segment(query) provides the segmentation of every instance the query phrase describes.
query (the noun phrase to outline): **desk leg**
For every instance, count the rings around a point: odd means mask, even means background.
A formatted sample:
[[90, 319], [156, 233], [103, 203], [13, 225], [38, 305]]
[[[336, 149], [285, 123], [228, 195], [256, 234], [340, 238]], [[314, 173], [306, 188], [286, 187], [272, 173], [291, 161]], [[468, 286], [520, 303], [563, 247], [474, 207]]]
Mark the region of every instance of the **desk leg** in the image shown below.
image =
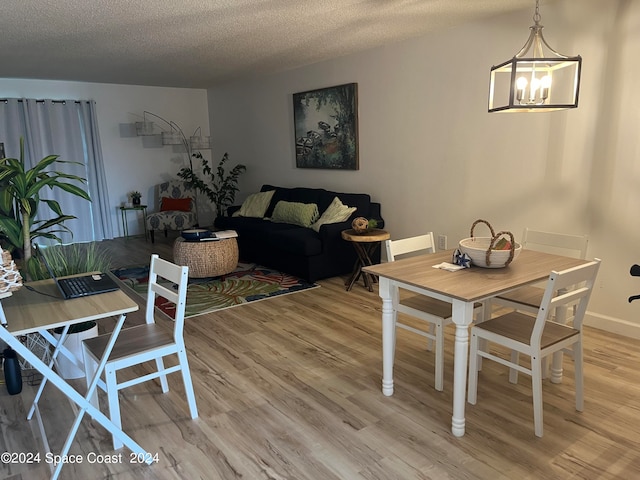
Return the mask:
[[147, 241], [148, 234], [147, 229], [147, 220], [146, 207], [142, 209], [143, 215], [143, 225], [145, 237], [145, 241]]
[[[56, 359], [59, 353], [64, 349], [64, 342], [67, 338], [70, 325], [65, 325], [62, 333], [57, 343], [51, 341], [56, 339], [46, 330], [39, 333], [51, 344], [55, 346], [54, 351], [50, 359], [49, 368], [53, 368]], [[30, 421], [38, 406], [38, 403], [47, 382], [47, 378], [43, 377], [30, 409], [26, 419]]]
[[126, 239], [128, 236], [128, 225], [126, 220], [127, 218], [126, 211], [125, 209], [121, 209], [121, 214], [123, 226], [123, 233]]
[[382, 299], [382, 345], [383, 367], [382, 392], [385, 396], [389, 396], [393, 395], [394, 388], [393, 381], [393, 369], [395, 349], [395, 328], [393, 286], [390, 280], [384, 277], [380, 279], [379, 295]]
[[453, 400], [452, 433], [457, 437], [462, 437], [465, 432], [465, 409], [467, 372], [469, 337], [469, 326], [473, 320], [473, 302], [465, 302], [457, 300], [453, 300], [452, 309], [452, 319], [456, 326], [455, 340], [454, 367]]

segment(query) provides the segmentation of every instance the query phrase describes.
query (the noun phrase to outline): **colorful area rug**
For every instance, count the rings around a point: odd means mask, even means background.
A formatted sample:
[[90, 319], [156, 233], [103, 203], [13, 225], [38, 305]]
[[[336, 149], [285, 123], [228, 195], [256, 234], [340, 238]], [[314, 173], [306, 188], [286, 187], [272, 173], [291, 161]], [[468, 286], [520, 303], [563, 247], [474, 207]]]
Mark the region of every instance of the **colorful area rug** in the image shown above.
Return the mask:
[[[187, 291], [187, 298], [185, 316], [187, 318], [215, 311], [305, 290], [320, 286], [314, 283], [309, 283], [294, 276], [254, 264], [240, 263], [235, 272], [219, 277], [196, 279], [190, 279]], [[148, 284], [149, 266], [133, 266], [112, 270], [113, 274], [142, 297], [146, 298]], [[174, 306], [164, 298], [159, 297], [156, 301], [156, 307], [170, 317], [174, 318], [175, 310]]]

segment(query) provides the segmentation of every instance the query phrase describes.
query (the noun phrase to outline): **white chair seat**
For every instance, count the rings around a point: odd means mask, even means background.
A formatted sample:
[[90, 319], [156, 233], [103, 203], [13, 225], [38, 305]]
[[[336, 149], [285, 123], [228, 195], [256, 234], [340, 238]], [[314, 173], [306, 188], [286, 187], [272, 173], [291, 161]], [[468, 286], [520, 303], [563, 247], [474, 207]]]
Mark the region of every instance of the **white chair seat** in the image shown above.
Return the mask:
[[[173, 336], [164, 330], [156, 324], [144, 324], [136, 326], [122, 329], [109, 358], [109, 362], [114, 362], [138, 353], [142, 351], [152, 352], [158, 349], [174, 344]], [[83, 341], [89, 352], [96, 358], [101, 358], [109, 338], [110, 334], [105, 334]]]

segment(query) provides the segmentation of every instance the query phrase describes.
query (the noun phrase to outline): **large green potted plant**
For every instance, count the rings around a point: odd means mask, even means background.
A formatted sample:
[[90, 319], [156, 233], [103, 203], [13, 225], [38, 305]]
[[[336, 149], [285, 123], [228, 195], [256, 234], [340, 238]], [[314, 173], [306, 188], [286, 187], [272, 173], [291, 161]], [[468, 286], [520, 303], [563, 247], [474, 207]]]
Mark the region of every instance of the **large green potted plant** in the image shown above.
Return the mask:
[[[64, 231], [72, 233], [63, 223], [76, 217], [72, 215], [67, 215], [63, 213], [59, 204], [56, 200], [41, 198], [41, 192], [46, 187], [53, 189], [59, 188], [71, 194], [90, 201], [89, 194], [77, 184], [86, 184], [86, 179], [75, 175], [54, 171], [47, 171], [48, 167], [57, 163], [79, 164], [81, 163], [59, 160], [59, 155], [48, 155], [30, 169], [26, 169], [24, 157], [24, 139], [20, 138], [20, 159], [8, 158], [0, 159], [0, 237], [3, 247], [22, 258], [23, 267], [28, 276], [32, 267], [31, 256], [32, 258], [31, 246], [34, 239], [40, 237], [61, 241], [58, 234]], [[58, 216], [50, 219], [35, 219], [42, 201]]]
[[225, 153], [214, 172], [209, 164], [208, 160], [204, 158], [200, 152], [195, 152], [192, 156], [201, 160], [203, 174], [208, 175], [210, 179], [210, 184], [204, 181], [189, 167], [182, 168], [178, 174], [178, 176], [188, 182], [198, 191], [206, 195], [215, 207], [216, 211], [216, 217], [223, 215], [226, 208], [233, 204], [238, 187], [237, 185], [239, 176], [246, 171], [246, 166], [241, 164], [237, 165], [227, 172], [225, 169], [225, 163], [229, 160], [228, 153]]

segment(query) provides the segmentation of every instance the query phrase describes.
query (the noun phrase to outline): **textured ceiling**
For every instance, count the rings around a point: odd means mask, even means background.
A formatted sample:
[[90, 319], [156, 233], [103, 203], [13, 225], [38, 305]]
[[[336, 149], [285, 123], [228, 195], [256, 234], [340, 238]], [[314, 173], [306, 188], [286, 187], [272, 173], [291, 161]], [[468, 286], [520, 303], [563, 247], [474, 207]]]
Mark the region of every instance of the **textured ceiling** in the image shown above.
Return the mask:
[[534, 6], [531, 0], [173, 0], [2, 0], [0, 63], [0, 77], [69, 80], [110, 83], [204, 88], [237, 78], [283, 71], [421, 35], [427, 32], [485, 17]]

